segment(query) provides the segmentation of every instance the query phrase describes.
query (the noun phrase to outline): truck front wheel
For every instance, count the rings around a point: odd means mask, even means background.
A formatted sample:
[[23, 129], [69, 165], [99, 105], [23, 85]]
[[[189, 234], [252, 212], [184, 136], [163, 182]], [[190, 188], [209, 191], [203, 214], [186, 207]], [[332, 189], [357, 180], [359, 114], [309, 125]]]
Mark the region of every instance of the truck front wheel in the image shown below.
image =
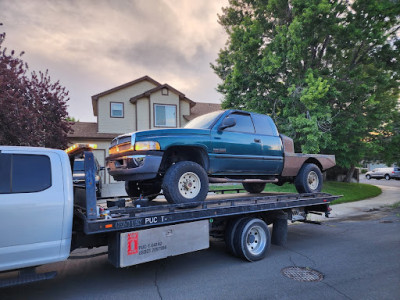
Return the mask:
[[168, 202], [174, 204], [195, 203], [200, 204], [198, 203], [204, 201], [207, 195], [209, 186], [207, 173], [205, 171], [203, 167], [196, 163], [191, 161], [181, 161], [171, 166], [165, 174], [163, 181], [162, 187], [164, 195]]
[[250, 193], [261, 193], [264, 189], [266, 185], [266, 183], [243, 183], [243, 186], [246, 191]]
[[322, 188], [322, 175], [321, 171], [315, 164], [311, 163], [307, 163], [302, 166], [300, 170], [295, 179], [295, 184], [296, 190], [300, 193], [313, 193], [320, 192]]

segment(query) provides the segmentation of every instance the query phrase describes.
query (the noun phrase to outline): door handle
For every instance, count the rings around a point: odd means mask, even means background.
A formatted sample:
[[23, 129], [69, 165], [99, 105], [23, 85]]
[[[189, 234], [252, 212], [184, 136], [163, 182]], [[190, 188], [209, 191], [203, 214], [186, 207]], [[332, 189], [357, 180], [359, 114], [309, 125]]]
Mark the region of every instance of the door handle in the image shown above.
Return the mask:
[[254, 142], [259, 143], [261, 143], [261, 140], [260, 139], [256, 139], [255, 137]]

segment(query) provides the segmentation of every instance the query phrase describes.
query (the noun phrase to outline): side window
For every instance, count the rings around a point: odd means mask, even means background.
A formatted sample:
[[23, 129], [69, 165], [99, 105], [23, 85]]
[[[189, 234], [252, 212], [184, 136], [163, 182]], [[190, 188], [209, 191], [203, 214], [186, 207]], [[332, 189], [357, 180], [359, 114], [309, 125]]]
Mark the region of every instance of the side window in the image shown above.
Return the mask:
[[254, 114], [252, 115], [256, 131], [257, 134], [270, 135], [276, 135], [276, 134], [271, 126], [271, 123], [268, 117], [269, 116], [265, 116], [257, 114]]
[[6, 156], [0, 155], [0, 162], [1, 166], [0, 179], [5, 179], [5, 184], [0, 184], [0, 193], [18, 193], [39, 192], [51, 187], [51, 166], [49, 157], [44, 155], [11, 154]]
[[254, 133], [254, 127], [250, 115], [244, 114], [232, 114], [227, 117], [229, 117], [234, 118], [236, 121], [236, 125], [232, 127], [225, 129], [227, 131], [239, 132], [248, 133]]

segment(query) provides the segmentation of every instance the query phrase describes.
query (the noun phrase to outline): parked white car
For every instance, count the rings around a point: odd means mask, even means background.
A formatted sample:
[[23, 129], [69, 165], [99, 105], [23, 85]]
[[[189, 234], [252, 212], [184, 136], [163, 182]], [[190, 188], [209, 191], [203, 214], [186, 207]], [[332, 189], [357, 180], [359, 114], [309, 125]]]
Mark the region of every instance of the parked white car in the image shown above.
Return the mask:
[[368, 180], [372, 178], [378, 179], [383, 179], [390, 180], [391, 178], [395, 178], [395, 172], [394, 168], [377, 168], [373, 170], [366, 173], [365, 175]]

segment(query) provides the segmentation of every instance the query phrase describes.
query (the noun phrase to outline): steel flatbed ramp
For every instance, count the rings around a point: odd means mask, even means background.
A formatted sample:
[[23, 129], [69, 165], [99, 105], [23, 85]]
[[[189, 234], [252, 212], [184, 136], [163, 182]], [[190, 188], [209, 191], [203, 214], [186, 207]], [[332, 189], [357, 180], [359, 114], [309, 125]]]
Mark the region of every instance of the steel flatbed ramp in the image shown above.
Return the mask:
[[153, 205], [145, 207], [132, 207], [110, 208], [110, 212], [111, 218], [90, 220], [86, 218], [84, 211], [78, 212], [78, 216], [84, 219], [84, 230], [86, 234], [93, 234], [117, 231], [134, 230], [170, 224], [238, 215], [302, 207], [316, 207], [319, 205], [327, 205], [332, 201], [340, 197], [324, 193], [304, 194], [285, 194], [264, 193], [260, 194], [235, 194], [213, 195], [209, 196], [206, 201], [194, 208], [185, 208], [185, 205], [157, 203], [158, 199]]

